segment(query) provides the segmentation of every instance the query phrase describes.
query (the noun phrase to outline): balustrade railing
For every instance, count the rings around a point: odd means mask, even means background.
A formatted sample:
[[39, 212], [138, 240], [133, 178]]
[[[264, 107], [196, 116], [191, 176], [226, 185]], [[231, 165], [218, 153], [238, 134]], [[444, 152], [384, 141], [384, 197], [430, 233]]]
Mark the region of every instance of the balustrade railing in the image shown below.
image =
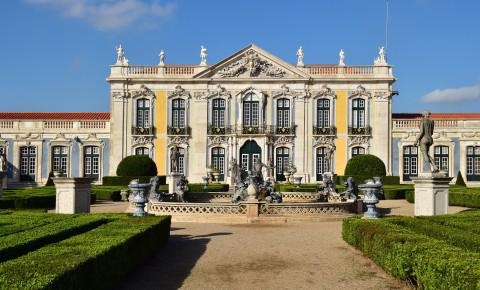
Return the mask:
[[12, 121], [0, 121], [0, 128], [5, 129], [10, 129], [14, 128], [14, 122]]
[[81, 121], [80, 124], [80, 128], [85, 129], [105, 129], [106, 127], [106, 122], [104, 121]]
[[69, 129], [73, 128], [74, 121], [44, 121], [43, 124], [43, 128], [48, 129]]
[[182, 128], [178, 127], [174, 127], [168, 126], [167, 129], [167, 134], [170, 135], [191, 135], [191, 128], [189, 127], [184, 127]]
[[[394, 129], [413, 128], [419, 128], [421, 120], [422, 119], [394, 119], [393, 122], [393, 127]], [[436, 129], [437, 128], [459, 128], [460, 126], [459, 120], [451, 119], [433, 119], [435, 124]]]
[[371, 135], [371, 127], [369, 126], [365, 126], [367, 127], [348, 127], [348, 134], [351, 135]]
[[212, 135], [228, 135], [232, 133], [232, 129], [231, 126], [226, 126], [220, 127], [209, 124], [207, 127], [207, 134]]
[[329, 127], [323, 128], [325, 127], [320, 127], [314, 126], [313, 129], [313, 135], [336, 135], [336, 127]]
[[308, 67], [308, 73], [312, 75], [342, 75], [340, 74], [349, 75], [371, 75], [375, 73], [374, 68], [376, 67], [372, 65], [360, 66], [349, 66], [327, 65], [320, 66], [314, 66]]

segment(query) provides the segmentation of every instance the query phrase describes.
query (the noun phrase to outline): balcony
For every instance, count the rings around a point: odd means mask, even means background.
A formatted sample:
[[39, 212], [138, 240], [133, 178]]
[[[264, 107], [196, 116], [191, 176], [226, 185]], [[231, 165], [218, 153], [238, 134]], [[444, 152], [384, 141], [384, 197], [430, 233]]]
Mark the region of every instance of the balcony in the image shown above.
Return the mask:
[[227, 135], [231, 134], [232, 130], [230, 126], [219, 127], [215, 127], [210, 124], [209, 124], [207, 128], [207, 134], [210, 135]]
[[348, 127], [348, 135], [371, 135], [371, 127], [369, 126], [364, 127], [356, 128], [352, 127]]
[[235, 130], [231, 130], [236, 134], [241, 135], [295, 135], [295, 131], [296, 126], [294, 125], [290, 127], [280, 127], [268, 125], [269, 126], [265, 125], [266, 126], [253, 127], [255, 126], [240, 126], [235, 128]]
[[154, 135], [155, 132], [155, 128], [153, 127], [138, 127], [134, 126], [133, 128], [132, 126], [132, 135]]
[[320, 135], [335, 136], [336, 134], [336, 127], [329, 127], [323, 128], [325, 127], [320, 127], [314, 126], [313, 129], [313, 135]]
[[185, 127], [181, 128], [177, 127], [172, 127], [168, 126], [167, 129], [167, 134], [170, 135], [180, 135], [187, 136], [191, 135], [191, 128], [189, 127]]
[[271, 132], [274, 132], [275, 135], [295, 135], [295, 130], [296, 126], [294, 125], [290, 127], [283, 127], [275, 126], [271, 126]]

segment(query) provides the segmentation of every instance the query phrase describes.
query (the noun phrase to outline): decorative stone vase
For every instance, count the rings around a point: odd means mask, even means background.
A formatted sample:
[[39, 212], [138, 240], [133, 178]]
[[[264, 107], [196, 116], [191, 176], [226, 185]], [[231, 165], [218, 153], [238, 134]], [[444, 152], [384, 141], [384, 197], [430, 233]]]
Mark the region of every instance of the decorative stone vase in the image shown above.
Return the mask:
[[358, 187], [364, 191], [364, 199], [363, 203], [367, 206], [367, 210], [364, 214], [364, 218], [377, 218], [379, 217], [379, 213], [375, 205], [379, 202], [379, 198], [380, 190], [382, 187], [382, 183], [378, 182], [374, 182], [374, 181], [370, 179], [368, 180], [367, 180], [365, 184], [362, 184], [358, 186]]
[[288, 183], [290, 182], [290, 172], [286, 171], [284, 172], [283, 173], [285, 177], [285, 182]]
[[296, 186], [296, 188], [300, 188], [302, 178], [304, 177], [300, 176], [294, 176], [294, 183]]
[[148, 202], [148, 193], [150, 188], [150, 184], [149, 183], [145, 184], [141, 184], [132, 182], [128, 185], [132, 192], [133, 199], [132, 200], [134, 204], [135, 208], [133, 215], [134, 216], [140, 216], [138, 217], [146, 216], [145, 207], [145, 206]]
[[220, 173], [216, 171], [215, 171], [211, 174], [213, 174], [214, 180], [215, 183], [219, 183], [219, 179]]
[[255, 200], [257, 197], [257, 191], [254, 185], [251, 183], [247, 188], [248, 201], [249, 200]]
[[54, 171], [53, 174], [55, 178], [57, 178], [61, 176], [62, 174], [62, 172], [60, 171]]

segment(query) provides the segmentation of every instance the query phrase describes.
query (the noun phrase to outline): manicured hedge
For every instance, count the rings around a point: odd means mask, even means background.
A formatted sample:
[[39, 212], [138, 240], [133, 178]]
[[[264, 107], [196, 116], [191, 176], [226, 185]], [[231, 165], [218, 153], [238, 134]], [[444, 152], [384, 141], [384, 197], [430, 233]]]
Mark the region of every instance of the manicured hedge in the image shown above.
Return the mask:
[[[65, 219], [65, 216], [61, 215], [46, 215], [43, 213], [37, 213], [29, 212], [25, 214], [21, 211], [12, 211], [2, 210], [0, 213], [0, 238], [4, 236], [19, 232], [20, 232], [35, 228], [51, 223], [53, 223]], [[38, 216], [39, 218], [35, 218]]]
[[[460, 206], [472, 208], [480, 208], [480, 193], [480, 189], [466, 188], [464, 189], [456, 187], [458, 188], [451, 188], [449, 191], [449, 205], [454, 206]], [[415, 196], [414, 191], [406, 191], [406, 200], [411, 203], [414, 203]]]
[[189, 185], [188, 183], [189, 191], [192, 192], [225, 192], [229, 191], [229, 184], [218, 183], [212, 183], [208, 184], [207, 190], [206, 188], [205, 190], [203, 184], [197, 183], [190, 183]]
[[398, 225], [389, 222], [385, 219], [371, 220], [356, 218], [343, 219], [342, 236], [345, 241], [351, 245], [356, 247], [392, 275], [401, 279], [408, 280], [424, 289], [480, 289], [480, 253], [466, 250], [449, 244], [447, 242], [416, 233]]
[[[56, 198], [55, 192], [54, 194], [48, 195], [31, 195], [9, 196], [5, 196], [0, 199], [0, 209], [46, 209], [55, 208]], [[93, 192], [91, 195], [91, 202], [93, 205], [96, 201], [96, 196]]]
[[[345, 170], [345, 176], [367, 176], [371, 177], [378, 176], [386, 176], [386, 170], [385, 165], [381, 159], [374, 155], [366, 154], [362, 155], [357, 155], [352, 157], [347, 163]], [[363, 182], [363, 180], [359, 180], [359, 182]]]
[[319, 188], [319, 184], [301, 184], [299, 188], [295, 187], [297, 186], [293, 184], [276, 184], [275, 186], [275, 190], [279, 192], [314, 192], [318, 191]]
[[405, 199], [406, 192], [410, 190], [410, 188], [395, 188], [387, 189], [389, 188], [384, 188], [384, 197], [386, 200]]
[[87, 232], [53, 244], [48, 245], [15, 259], [6, 261], [0, 264], [0, 273], [10, 273], [6, 275], [0, 275], [0, 289], [109, 289], [114, 283], [122, 278], [156, 252], [168, 240], [170, 229], [170, 217], [151, 217], [139, 218], [114, 215], [103, 215], [112, 221], [99, 227]]
[[[64, 219], [28, 230], [0, 237], [0, 262], [14, 258], [24, 254], [48, 244], [63, 240], [69, 237], [92, 229], [106, 222], [106, 219], [96, 216], [87, 215], [83, 216], [71, 216], [66, 215]], [[0, 218], [0, 222], [4, 219]]]
[[96, 194], [97, 200], [105, 200], [120, 201], [121, 199], [121, 195], [120, 193], [122, 189], [128, 189], [128, 187], [126, 186], [93, 186], [91, 191]]
[[157, 176], [157, 168], [155, 163], [149, 156], [143, 155], [132, 155], [126, 157], [122, 159], [117, 168], [116, 172], [117, 176]]
[[[149, 183], [152, 176], [106, 176], [102, 178], [103, 182], [101, 183], [105, 186], [127, 186], [130, 182], [130, 181], [134, 179], [138, 179], [142, 183]], [[163, 185], [166, 184], [166, 176], [158, 176], [159, 178], [159, 184]]]

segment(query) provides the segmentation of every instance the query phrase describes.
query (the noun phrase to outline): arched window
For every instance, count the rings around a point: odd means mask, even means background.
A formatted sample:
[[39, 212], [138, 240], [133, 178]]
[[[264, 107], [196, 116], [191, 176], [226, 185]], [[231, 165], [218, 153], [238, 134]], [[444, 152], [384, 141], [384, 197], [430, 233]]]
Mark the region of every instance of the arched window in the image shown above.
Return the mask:
[[151, 126], [150, 113], [150, 109], [151, 105], [149, 100], [145, 98], [142, 98], [137, 100], [137, 127], [140, 128], [148, 128]]
[[24, 146], [20, 147], [20, 180], [23, 181], [35, 181], [36, 163], [36, 147], [32, 146]]
[[225, 128], [225, 105], [226, 103], [224, 99], [219, 98], [212, 100], [212, 127], [215, 128]]
[[467, 146], [467, 156], [466, 154], [467, 162], [467, 181], [480, 181], [480, 146]]
[[280, 147], [276, 149], [276, 180], [279, 181], [285, 181], [286, 179], [283, 173], [287, 168], [289, 164], [290, 156], [290, 149], [286, 147]]
[[322, 98], [317, 100], [316, 122], [318, 128], [329, 128], [330, 126], [330, 101], [331, 100]]
[[418, 148], [415, 146], [404, 146], [403, 149], [403, 181], [410, 181], [412, 176], [418, 176]]
[[358, 146], [354, 147], [353, 147], [351, 151], [351, 155], [352, 157], [357, 155], [361, 155], [365, 154], [365, 148]]
[[444, 171], [449, 172], [449, 150], [448, 146], [434, 146], [434, 160], [436, 167], [440, 170]]
[[282, 98], [277, 100], [277, 127], [280, 128], [289, 128], [290, 126], [290, 100], [286, 98]]
[[259, 100], [258, 98], [255, 94], [251, 93], [246, 96], [245, 97], [243, 101], [243, 126], [246, 127], [259, 127]]
[[68, 148], [65, 146], [53, 146], [52, 149], [52, 165], [51, 167], [54, 172], [56, 171], [61, 173], [60, 176], [67, 176], [68, 162]]
[[84, 149], [84, 177], [88, 177], [93, 178], [97, 181], [99, 176], [100, 162], [99, 146], [85, 146]]
[[360, 98], [357, 98], [352, 100], [352, 126], [354, 129], [361, 128], [365, 128], [365, 100]]
[[135, 149], [135, 155], [145, 155], [149, 156], [149, 148], [145, 147], [138, 147], [136, 148]]
[[185, 128], [186, 124], [185, 123], [185, 100], [181, 99], [175, 99], [173, 100], [172, 101], [172, 127], [175, 128]]
[[224, 180], [225, 166], [225, 149], [221, 147], [213, 147], [211, 153], [211, 164], [215, 170], [219, 172], [219, 181], [223, 181]]

